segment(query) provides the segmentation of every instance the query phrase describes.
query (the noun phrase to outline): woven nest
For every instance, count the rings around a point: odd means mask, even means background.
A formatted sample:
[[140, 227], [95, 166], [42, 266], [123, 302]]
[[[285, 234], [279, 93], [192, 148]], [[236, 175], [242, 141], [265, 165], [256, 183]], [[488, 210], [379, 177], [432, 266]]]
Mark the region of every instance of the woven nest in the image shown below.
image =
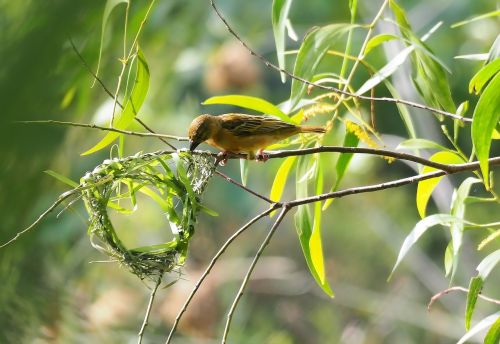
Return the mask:
[[[81, 180], [82, 195], [90, 218], [89, 234], [93, 246], [127, 267], [140, 278], [156, 278], [182, 265], [185, 260], [189, 241], [194, 233], [194, 226], [198, 211], [205, 208], [199, 201], [208, 181], [215, 170], [214, 160], [208, 153], [192, 155], [187, 152], [170, 153], [156, 152], [154, 153], [138, 154], [127, 158], [107, 160], [85, 175]], [[168, 219], [175, 238], [167, 243], [131, 249], [126, 248], [118, 236], [108, 215], [109, 204], [116, 199], [128, 197], [135, 201], [135, 193], [142, 188], [148, 188], [156, 194]], [[128, 186], [128, 192], [124, 197], [122, 185]]]

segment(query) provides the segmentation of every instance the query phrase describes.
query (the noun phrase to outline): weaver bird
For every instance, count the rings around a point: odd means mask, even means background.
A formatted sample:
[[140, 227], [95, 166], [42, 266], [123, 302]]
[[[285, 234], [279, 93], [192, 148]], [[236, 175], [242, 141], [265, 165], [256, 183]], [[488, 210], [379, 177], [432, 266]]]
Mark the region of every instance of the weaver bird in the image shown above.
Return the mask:
[[262, 152], [266, 147], [279, 141], [294, 135], [301, 133], [325, 133], [325, 128], [317, 126], [303, 126], [291, 124], [274, 117], [268, 116], [257, 116], [242, 114], [231, 113], [217, 116], [207, 114], [201, 115], [194, 119], [191, 124], [188, 131], [191, 152], [200, 144], [204, 142], [221, 150], [224, 158], [229, 153], [246, 153], [248, 159], [267, 160], [267, 156]]

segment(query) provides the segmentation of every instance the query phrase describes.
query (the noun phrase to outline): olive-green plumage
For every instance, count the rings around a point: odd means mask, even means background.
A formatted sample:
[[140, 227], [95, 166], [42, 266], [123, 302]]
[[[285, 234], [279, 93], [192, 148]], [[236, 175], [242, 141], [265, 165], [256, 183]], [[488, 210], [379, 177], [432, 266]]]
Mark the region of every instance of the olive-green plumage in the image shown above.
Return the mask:
[[234, 113], [216, 116], [207, 114], [201, 115], [194, 119], [189, 128], [190, 150], [195, 149], [200, 143], [204, 142], [225, 152], [238, 153], [246, 153], [250, 159], [255, 158], [255, 152], [261, 153], [264, 148], [281, 140], [300, 133], [325, 133], [325, 128], [316, 126], [304, 126], [294, 125], [283, 121], [277, 118], [269, 116], [257, 116]]

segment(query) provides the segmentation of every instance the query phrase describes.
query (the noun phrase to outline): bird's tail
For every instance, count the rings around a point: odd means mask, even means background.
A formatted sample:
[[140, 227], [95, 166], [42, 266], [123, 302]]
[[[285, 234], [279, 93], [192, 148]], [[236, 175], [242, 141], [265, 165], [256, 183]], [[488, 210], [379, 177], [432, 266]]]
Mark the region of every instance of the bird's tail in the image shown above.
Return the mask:
[[317, 126], [300, 126], [300, 132], [303, 133], [325, 133], [326, 131], [327, 130], [323, 127]]

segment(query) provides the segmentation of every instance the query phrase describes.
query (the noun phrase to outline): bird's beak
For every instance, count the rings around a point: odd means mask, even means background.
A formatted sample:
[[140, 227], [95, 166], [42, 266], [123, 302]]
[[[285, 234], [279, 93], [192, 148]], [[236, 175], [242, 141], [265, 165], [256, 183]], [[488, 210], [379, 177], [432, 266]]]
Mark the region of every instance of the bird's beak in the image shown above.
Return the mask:
[[195, 151], [193, 150], [197, 148], [196, 147], [200, 144], [200, 142], [196, 142], [192, 140], [189, 141], [190, 145], [189, 147], [190, 151]]

